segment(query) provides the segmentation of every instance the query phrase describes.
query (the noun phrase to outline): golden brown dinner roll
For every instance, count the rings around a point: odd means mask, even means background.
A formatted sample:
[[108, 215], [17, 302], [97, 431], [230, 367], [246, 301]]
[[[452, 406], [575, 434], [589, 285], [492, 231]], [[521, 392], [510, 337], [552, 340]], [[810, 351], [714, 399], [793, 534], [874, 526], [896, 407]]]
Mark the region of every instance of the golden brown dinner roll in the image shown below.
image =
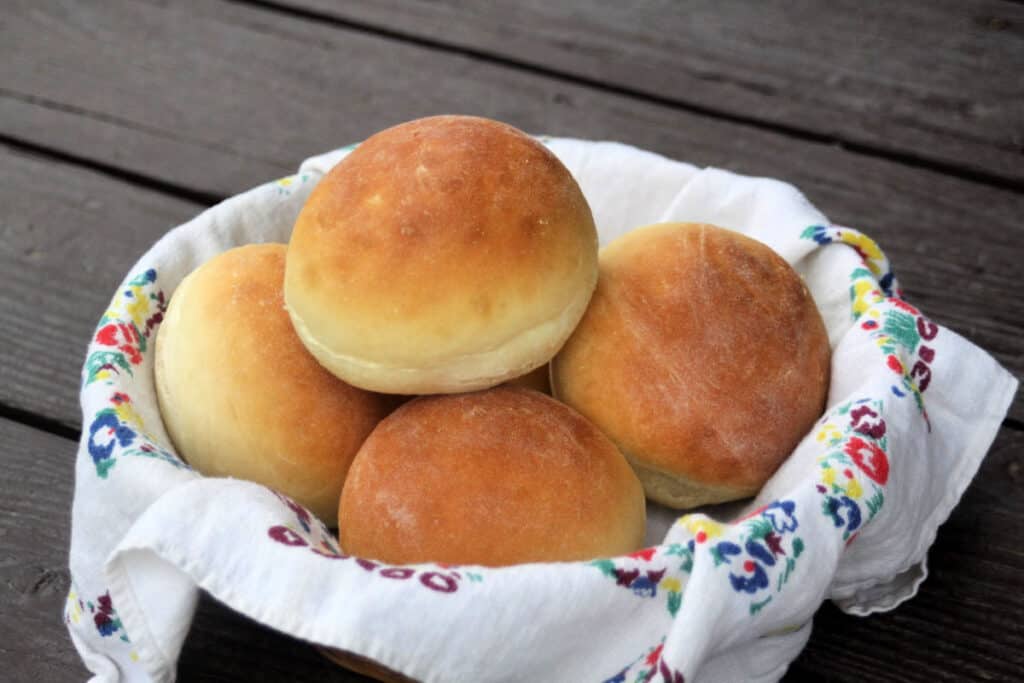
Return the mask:
[[347, 553], [397, 564], [435, 562], [496, 566], [541, 561], [578, 560], [625, 553], [643, 545], [645, 509], [642, 487], [623, 456], [595, 426], [568, 407], [543, 394], [521, 388], [501, 387], [482, 392], [418, 398], [404, 405], [379, 424], [358, 452], [342, 494], [339, 515], [340, 544]]
[[184, 279], [175, 292], [157, 336], [155, 378], [163, 422], [178, 451], [195, 469], [208, 476], [229, 476], [254, 481], [285, 493], [310, 509], [327, 524], [335, 525], [340, 491], [353, 456], [389, 406], [387, 398], [347, 385], [322, 368], [300, 342], [284, 309], [282, 292], [286, 247], [280, 243], [238, 247], [213, 258]]
[[351, 384], [376, 391], [403, 394], [462, 392], [495, 385], [545, 364], [567, 338], [586, 308], [597, 278], [597, 239], [591, 212], [577, 184], [559, 160], [540, 143], [508, 125], [476, 117], [438, 116], [405, 123], [372, 136], [330, 171], [312, 193], [295, 224], [288, 252], [285, 299], [298, 335], [324, 366]]
[[807, 288], [797, 273], [769, 247], [738, 233], [706, 224], [659, 224], [632, 231], [601, 250], [600, 281], [586, 316], [552, 364], [553, 393], [596, 423], [617, 444], [635, 468], [650, 498], [673, 507], [684, 508], [754, 495], [793, 449], [823, 411], [829, 383], [830, 348], [825, 326]]

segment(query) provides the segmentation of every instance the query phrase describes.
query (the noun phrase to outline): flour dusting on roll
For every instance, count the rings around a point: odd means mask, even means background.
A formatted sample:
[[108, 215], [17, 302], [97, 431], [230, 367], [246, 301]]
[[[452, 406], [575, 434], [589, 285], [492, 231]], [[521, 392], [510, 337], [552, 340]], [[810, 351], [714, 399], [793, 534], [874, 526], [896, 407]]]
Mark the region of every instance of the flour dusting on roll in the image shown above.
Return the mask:
[[814, 424], [824, 409], [830, 377], [830, 349], [825, 326], [810, 294], [799, 275], [769, 247], [739, 233], [708, 225], [675, 223], [651, 226], [630, 232], [601, 250], [599, 285], [583, 321], [552, 363], [553, 394], [587, 416], [609, 435], [633, 464], [650, 499], [681, 509], [746, 497], [756, 493]]
[[630, 552], [642, 546], [645, 526], [645, 503], [642, 487], [621, 453], [594, 425], [567, 406], [537, 391], [501, 386], [484, 392], [418, 398], [404, 405], [379, 424], [357, 454], [342, 494], [339, 516], [340, 544], [346, 553], [396, 564], [435, 562], [497, 566], [529, 562], [584, 560]]

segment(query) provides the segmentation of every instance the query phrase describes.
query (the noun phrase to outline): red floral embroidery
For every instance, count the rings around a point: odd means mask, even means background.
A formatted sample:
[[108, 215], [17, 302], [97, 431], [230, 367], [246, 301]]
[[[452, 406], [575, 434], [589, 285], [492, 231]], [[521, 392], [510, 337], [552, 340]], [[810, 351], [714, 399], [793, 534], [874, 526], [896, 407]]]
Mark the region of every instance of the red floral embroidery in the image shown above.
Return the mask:
[[648, 548], [637, 551], [628, 554], [628, 558], [629, 557], [637, 559], [642, 559], [645, 561], [650, 561], [654, 554], [656, 549], [654, 548]]
[[920, 311], [900, 298], [891, 297], [888, 299], [892, 302], [894, 306], [915, 316], [920, 316]]
[[122, 322], [110, 322], [96, 332], [95, 341], [101, 345], [115, 347], [127, 356], [130, 363], [136, 366], [142, 362], [141, 347], [141, 339], [136, 327]]
[[115, 346], [117, 343], [117, 337], [118, 329], [116, 324], [109, 324], [97, 331], [95, 339], [98, 343], [108, 346]]
[[885, 452], [877, 446], [858, 437], [854, 436], [847, 443], [844, 450], [864, 473], [874, 481], [881, 485], [885, 485], [889, 475], [889, 464]]

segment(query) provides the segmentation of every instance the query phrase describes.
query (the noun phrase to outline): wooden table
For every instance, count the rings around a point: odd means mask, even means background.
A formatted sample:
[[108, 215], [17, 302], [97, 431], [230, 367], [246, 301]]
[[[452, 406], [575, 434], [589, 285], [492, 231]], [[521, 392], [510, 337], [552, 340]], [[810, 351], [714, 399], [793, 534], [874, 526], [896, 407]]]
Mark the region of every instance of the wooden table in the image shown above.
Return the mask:
[[[531, 132], [625, 141], [678, 159], [791, 181], [836, 222], [860, 227], [878, 239], [893, 259], [909, 298], [934, 319], [979, 343], [1019, 376], [1023, 367], [1024, 295], [1020, 282], [1024, 249], [1024, 6], [997, 0], [933, 0], [911, 3], [746, 3], [730, 1], [595, 3], [506, 2], [278, 0], [171, 2], [5, 0], [0, 17], [0, 350], [0, 660], [5, 681], [72, 681], [86, 676], [68, 639], [60, 615], [69, 580], [66, 563], [75, 440], [79, 432], [78, 375], [87, 341], [112, 292], [135, 259], [165, 231], [228, 195], [291, 172], [300, 160], [410, 118], [448, 111], [500, 118]], [[892, 613], [860, 620], [826, 604], [815, 619], [814, 636], [786, 680], [954, 681], [1024, 679], [1024, 403], [1018, 398], [974, 484], [940, 533], [930, 556], [930, 576], [919, 596]], [[363, 680], [322, 660], [311, 648], [254, 624], [204, 599], [180, 662], [180, 681]]]

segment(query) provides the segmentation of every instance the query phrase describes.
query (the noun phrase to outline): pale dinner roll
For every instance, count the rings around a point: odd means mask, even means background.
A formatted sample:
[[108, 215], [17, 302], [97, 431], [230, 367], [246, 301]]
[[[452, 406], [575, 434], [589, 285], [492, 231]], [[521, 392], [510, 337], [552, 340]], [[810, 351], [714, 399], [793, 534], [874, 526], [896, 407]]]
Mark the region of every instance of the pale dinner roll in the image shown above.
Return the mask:
[[501, 387], [482, 392], [418, 398], [404, 405], [379, 424], [358, 452], [342, 494], [339, 515], [340, 544], [346, 553], [396, 564], [435, 562], [497, 566], [528, 562], [582, 560], [629, 552], [643, 545], [646, 506], [641, 486], [622, 454], [594, 425], [568, 407], [538, 392], [514, 387]]
[[682, 509], [751, 496], [762, 486], [812, 426], [824, 409], [830, 374], [830, 348], [825, 326], [810, 294], [799, 275], [769, 247], [736, 232], [702, 224], [662, 224], [631, 231], [602, 250], [598, 289], [582, 322], [552, 364], [553, 394], [592, 420], [619, 446], [636, 470], [650, 499]]
[[284, 298], [299, 336], [324, 366], [353, 385], [387, 393], [412, 394], [461, 392], [495, 385], [545, 364], [568, 337], [586, 308], [597, 278], [597, 238], [591, 212], [577, 184], [559, 160], [540, 143], [508, 125], [476, 117], [438, 116], [400, 125], [370, 137], [328, 173], [311, 194], [293, 229], [288, 255]]
[[237, 247], [208, 261], [184, 279], [174, 293], [156, 340], [155, 380], [163, 422], [179, 454], [204, 475], [233, 477], [254, 481], [284, 493], [310, 509], [328, 525], [335, 525], [340, 492], [350, 464], [361, 443], [388, 410], [390, 399], [349, 386], [321, 367], [300, 342], [284, 309], [282, 292], [286, 247], [280, 243]]

